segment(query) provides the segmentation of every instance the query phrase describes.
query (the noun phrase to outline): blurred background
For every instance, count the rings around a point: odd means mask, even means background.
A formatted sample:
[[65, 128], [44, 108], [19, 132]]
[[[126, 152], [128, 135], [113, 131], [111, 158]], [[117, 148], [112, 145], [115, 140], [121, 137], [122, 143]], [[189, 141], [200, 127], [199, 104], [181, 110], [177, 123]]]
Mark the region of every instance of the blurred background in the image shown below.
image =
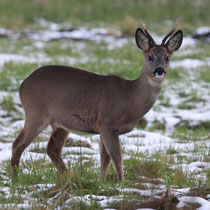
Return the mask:
[[65, 22], [73, 25], [74, 26], [84, 26], [97, 27], [101, 26], [108, 27], [118, 27], [126, 34], [132, 33], [132, 29], [128, 27], [136, 27], [139, 23], [139, 17], [142, 17], [154, 31], [161, 32], [165, 26], [168, 26], [170, 21], [174, 22], [178, 16], [180, 23], [180, 27], [187, 33], [191, 32], [197, 28], [195, 27], [208, 25], [210, 19], [209, 15], [210, 7], [209, 0], [200, 0], [196, 1], [186, 0], [158, 0], [154, 1], [150, 0], [113, 0], [100, 1], [96, 0], [37, 0], [19, 0], [13, 1], [9, 0], [0, 0], [0, 25], [3, 27], [21, 30], [28, 28], [39, 28], [36, 23], [36, 18], [42, 18], [48, 21], [59, 23]]
[[[129, 175], [133, 173], [152, 178], [158, 178], [158, 182], [152, 182], [171, 188], [183, 188], [207, 200], [210, 200], [210, 172], [209, 168], [210, 124], [210, 0], [90, 0], [0, 0], [0, 164], [0, 205], [12, 203], [16, 206], [27, 201], [27, 193], [31, 193], [44, 203], [41, 196], [50, 190], [46, 187], [40, 188], [35, 192], [27, 187], [31, 184], [54, 184], [56, 179], [56, 172], [44, 155], [46, 146], [50, 133], [49, 129], [39, 138], [35, 142], [33, 147], [28, 149], [24, 157], [30, 162], [25, 162], [24, 166], [29, 172], [24, 172], [20, 174], [19, 194], [25, 194], [21, 198], [15, 195], [14, 185], [10, 183], [10, 172], [9, 159], [11, 155], [12, 142], [24, 124], [24, 114], [18, 93], [21, 82], [31, 73], [40, 66], [53, 64], [73, 66], [101, 74], [114, 74], [127, 79], [134, 79], [139, 76], [144, 60], [142, 53], [136, 46], [134, 36], [137, 27], [141, 27], [140, 22], [141, 16], [157, 44], [160, 43], [165, 34], [174, 26], [177, 17], [179, 21], [177, 29], [184, 30], [184, 39], [181, 49], [174, 53], [170, 66], [170, 71], [157, 102], [147, 115], [138, 123], [137, 129], [153, 132], [140, 135], [134, 134], [128, 138], [139, 138], [142, 142], [135, 146], [135, 150], [130, 152], [129, 145], [123, 146], [124, 153], [130, 157], [125, 164], [126, 171], [125, 178], [133, 181], [124, 183], [126, 187], [140, 188], [144, 190], [151, 187], [131, 183], [139, 182], [140, 177]], [[88, 167], [81, 168], [82, 161], [79, 155], [78, 166], [68, 164], [69, 169], [78, 172], [82, 185], [89, 189], [88, 193], [101, 195], [101, 188], [105, 189], [103, 195], [118, 195], [116, 183], [108, 182], [107, 186], [100, 183], [93, 184], [93, 177], [99, 177], [99, 168], [94, 161], [98, 158], [90, 156], [88, 164], [95, 169], [89, 174]], [[154, 150], [148, 149], [141, 153], [134, 153], [145, 147], [145, 142], [149, 142], [148, 148], [155, 146]], [[63, 154], [67, 163], [72, 157], [72, 150]], [[92, 198], [93, 209], [99, 209], [99, 204]], [[92, 143], [97, 145], [98, 137], [86, 136], [92, 138]], [[168, 137], [162, 141], [163, 135]], [[134, 158], [141, 159], [141, 163]], [[73, 183], [78, 184], [76, 178]], [[50, 202], [57, 202], [53, 198]], [[110, 190], [113, 185], [115, 190]], [[7, 199], [12, 194], [11, 199]], [[83, 209], [88, 209], [86, 205]], [[151, 143], [152, 138], [155, 142]], [[36, 173], [32, 172], [36, 169]]]

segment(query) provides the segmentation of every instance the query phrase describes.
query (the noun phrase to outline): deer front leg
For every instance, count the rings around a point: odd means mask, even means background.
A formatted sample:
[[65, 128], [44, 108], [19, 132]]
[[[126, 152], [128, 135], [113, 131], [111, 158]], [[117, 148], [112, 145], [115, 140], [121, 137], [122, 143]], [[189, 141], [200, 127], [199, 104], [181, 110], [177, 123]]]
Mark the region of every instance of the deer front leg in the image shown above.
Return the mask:
[[[100, 132], [103, 145], [104, 145], [108, 155], [110, 156], [113, 161], [115, 168], [116, 171], [118, 175], [118, 179], [119, 181], [123, 181], [123, 165], [122, 154], [119, 140], [118, 135], [113, 132], [111, 128], [105, 127], [107, 128], [102, 128]], [[101, 172], [105, 173], [101, 176], [105, 175], [106, 171], [107, 170]], [[102, 164], [104, 164], [104, 163], [102, 160]], [[105, 166], [107, 167], [109, 166], [107, 165]], [[102, 165], [104, 166], [106, 165]]]
[[101, 169], [101, 180], [104, 181], [106, 180], [106, 175], [109, 164], [111, 159], [109, 155], [110, 154], [108, 154], [103, 142], [102, 138], [101, 136], [100, 143], [100, 153]]

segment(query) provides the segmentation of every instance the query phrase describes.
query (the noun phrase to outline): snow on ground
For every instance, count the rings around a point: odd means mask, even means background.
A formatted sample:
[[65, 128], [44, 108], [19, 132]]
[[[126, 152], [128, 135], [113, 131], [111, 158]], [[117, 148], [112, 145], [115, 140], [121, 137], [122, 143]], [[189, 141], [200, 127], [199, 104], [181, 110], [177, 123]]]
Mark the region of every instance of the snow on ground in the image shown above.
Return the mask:
[[189, 204], [192, 204], [196, 203], [200, 205], [200, 207], [196, 209], [199, 210], [206, 210], [210, 209], [210, 202], [209, 202], [202, 198], [198, 197], [197, 197], [184, 196], [180, 198], [180, 202], [178, 203], [177, 208], [183, 208], [185, 206], [189, 206]]
[[[185, 143], [187, 144], [178, 143], [176, 140], [160, 134], [146, 131], [141, 131], [136, 129], [128, 133], [120, 136], [121, 141], [125, 152], [124, 159], [128, 159], [133, 152], [136, 154], [141, 153], [151, 155], [157, 152], [161, 152], [161, 154], [166, 154], [166, 151], [172, 147], [176, 149], [181, 153], [189, 153], [189, 151], [193, 151], [195, 144], [205, 144], [208, 148], [210, 145], [210, 140], [193, 143]], [[100, 167], [100, 159], [98, 145], [99, 135], [94, 135], [89, 138], [75, 134], [70, 134], [68, 138], [74, 139], [74, 141], [78, 141], [87, 142], [91, 144], [93, 148], [77, 147], [64, 147], [63, 151], [64, 157], [65, 155], [64, 162], [66, 163], [70, 161], [73, 163], [78, 161], [78, 159], [82, 156], [84, 160], [88, 158], [92, 158], [95, 162], [95, 167]], [[123, 193], [128, 192], [137, 194], [148, 197], [151, 196], [155, 196], [161, 198], [159, 194], [164, 194], [167, 188], [163, 185], [153, 185], [150, 183], [144, 183], [147, 189], [143, 190], [132, 188], [118, 188], [119, 192]], [[21, 159], [23, 161], [30, 160], [28, 161], [43, 159], [48, 162], [50, 162], [50, 160], [46, 153], [38, 153], [31, 151], [35, 148], [46, 148], [47, 142], [31, 143], [31, 145], [26, 149]], [[197, 161], [185, 163], [181, 166], [175, 164], [174, 167], [179, 167], [185, 170], [195, 173], [202, 173], [202, 167], [208, 167], [209, 163], [205, 162]], [[2, 143], [0, 140], [0, 162], [11, 159], [11, 154], [12, 140], [11, 138]], [[206, 200], [200, 198], [196, 198], [196, 200], [191, 199], [187, 197], [180, 197], [180, 204], [179, 202], [180, 209], [185, 203], [192, 202], [198, 203], [202, 206], [204, 210], [210, 203]], [[100, 202], [99, 202], [102, 207], [108, 207], [110, 202], [117, 201], [121, 200], [119, 196], [115, 196], [111, 197], [102, 196]], [[82, 199], [84, 203], [90, 204], [90, 199], [87, 194], [83, 197], [74, 197], [66, 201], [63, 207], [68, 205], [71, 200], [78, 200]], [[175, 195], [181, 195], [186, 193], [190, 189], [171, 189], [171, 193]], [[6, 133], [14, 133], [14, 128], [5, 128], [1, 127], [0, 130]], [[2, 191], [7, 191], [9, 190], [6, 186]], [[27, 202], [22, 206], [27, 206], [29, 201], [25, 201]], [[24, 169], [24, 173], [30, 173], [30, 172]], [[2, 132], [0, 135], [0, 139], [2, 139]], [[193, 152], [192, 154], [189, 156], [193, 156]]]
[[198, 68], [206, 65], [210, 66], [210, 61], [209, 57], [207, 61], [207, 59], [203, 61], [202, 61], [198, 59], [185, 59], [178, 61], [171, 62], [170, 66], [171, 68], [184, 67], [182, 68], [187, 69]]
[[[178, 167], [185, 171], [200, 175], [202, 178], [206, 178], [202, 173], [202, 168], [209, 167], [209, 163], [202, 160], [193, 160], [195, 148], [201, 146], [210, 147], [210, 139], [193, 142], [182, 143], [175, 139], [156, 133], [136, 129], [126, 134], [120, 136], [123, 148], [125, 152], [124, 156], [124, 160], [129, 159], [131, 154], [137, 154], [142, 153], [151, 156], [158, 152], [167, 156], [166, 151], [172, 148], [179, 151], [179, 155], [184, 155], [191, 161], [186, 161], [181, 165], [177, 163], [177, 154], [174, 154], [175, 163], [171, 167], [177, 168]], [[204, 103], [197, 103], [195, 108], [190, 110], [186, 109], [178, 109], [177, 106], [182, 100], [174, 90], [174, 86], [168, 84], [167, 97], [169, 97], [171, 106], [167, 107], [161, 106], [160, 101], [156, 103], [160, 110], [152, 109], [145, 117], [150, 126], [156, 120], [164, 123], [169, 131], [182, 121], [188, 121], [193, 125], [201, 122], [210, 121], [210, 88], [208, 83], [192, 83], [192, 87], [202, 91], [202, 95], [206, 102]], [[76, 30], [62, 31], [58, 25], [53, 23], [48, 24], [42, 19], [41, 24], [48, 27], [47, 31], [32, 32], [25, 34], [25, 37], [34, 40], [35, 45], [38, 49], [42, 49], [44, 42], [47, 41], [61, 38], [79, 40], [91, 40], [97, 42], [103, 42], [107, 43], [107, 49], [113, 49], [116, 47], [122, 47], [129, 42], [126, 38], [122, 38], [118, 31], [114, 35], [110, 35], [108, 30], [102, 28], [94, 29], [89, 29], [82, 27]], [[81, 156], [85, 158], [92, 158], [95, 162], [97, 168], [100, 164], [100, 159], [98, 145], [99, 135], [94, 135], [90, 137], [86, 137], [75, 134], [70, 134], [70, 138], [76, 141], [86, 142], [91, 145], [91, 148], [81, 147], [64, 147], [63, 151], [65, 164], [69, 161], [76, 162]], [[11, 153], [13, 137], [17, 135], [16, 131], [23, 127], [24, 121], [22, 120], [11, 123], [11, 117], [3, 117], [6, 113], [0, 108], [0, 162], [11, 159]], [[133, 188], [119, 188], [119, 195], [110, 197], [104, 196], [90, 195], [97, 198], [101, 206], [106, 208], [110, 202], [122, 200], [123, 198], [120, 192], [132, 192], [137, 193], [142, 196], [158, 196], [166, 191], [166, 186], [162, 185], [152, 186], [150, 182], [146, 182], [147, 190], [141, 190]], [[11, 61], [24, 63], [49, 62], [51, 59], [44, 54], [28, 55], [0, 54], [0, 67]], [[183, 196], [189, 192], [189, 188], [177, 189], [177, 185], [175, 189], [171, 189], [171, 193], [175, 195], [179, 195], [179, 203], [177, 207], [181, 208], [189, 203], [197, 203], [201, 205], [198, 209], [202, 210], [210, 208], [210, 202], [204, 199], [196, 197]], [[175, 61], [171, 63], [172, 70], [178, 67], [182, 67], [189, 70], [206, 66], [210, 66], [210, 58], [204, 58], [203, 60], [195, 59], [184, 59], [179, 61]], [[30, 151], [36, 148], [46, 148], [47, 141], [38, 143], [32, 143], [23, 154], [22, 161], [29, 160], [34, 160], [44, 159], [50, 163], [49, 157], [44, 153], [38, 153]], [[187, 46], [196, 46], [196, 41], [189, 37], [186, 37], [183, 42], [182, 49], [178, 54], [179, 56], [184, 55], [184, 56], [195, 53], [191, 49], [187, 49]], [[23, 34], [4, 29], [0, 29], [0, 35], [5, 35], [12, 39], [19, 39]], [[72, 200], [82, 200], [90, 204], [90, 198], [88, 194], [83, 197], [74, 197], [66, 201], [63, 207], [67, 207]], [[27, 195], [24, 204], [19, 204], [18, 208], [26, 208], [30, 206], [30, 195]], [[19, 104], [18, 93], [8, 93], [13, 95], [15, 103]], [[9, 196], [9, 188], [5, 186], [1, 190]], [[0, 92], [0, 100], [9, 94], [5, 92]], [[73, 64], [78, 62], [78, 59], [71, 58], [67, 57], [66, 59], [70, 59]], [[186, 84], [179, 84], [179, 89], [186, 89]], [[78, 42], [78, 48], [82, 49], [86, 46]], [[86, 62], [89, 58], [84, 56], [80, 62]], [[37, 186], [38, 187], [48, 189], [53, 186]], [[3, 183], [11, 182], [6, 176]], [[161, 37], [155, 37], [155, 40], [161, 41]], [[49, 128], [47, 134], [42, 134], [49, 138]], [[109, 59], [109, 62], [117, 62], [112, 59]], [[23, 173], [30, 173], [26, 169]], [[20, 108], [20, 113], [23, 113]]]
[[[98, 28], [88, 29], [85, 27], [80, 27], [76, 29], [74, 28], [69, 28], [69, 25], [67, 29], [62, 29], [58, 24], [52, 23], [48, 25], [48, 30], [39, 31], [33, 32], [34, 31], [27, 32], [21, 33], [23, 32], [17, 32], [1, 28], [0, 29], [0, 35], [14, 40], [22, 38], [26, 38], [34, 41], [38, 41], [39, 44], [42, 41], [46, 42], [49, 41], [61, 39], [84, 40], [90, 40], [99, 43], [103, 42], [108, 44], [108, 49], [113, 49], [117, 47], [122, 47], [126, 44], [128, 43], [128, 39], [123, 37], [122, 36], [121, 32], [117, 31], [111, 32], [108, 30], [104, 28]], [[50, 26], [53, 25], [53, 27]]]
[[193, 37], [197, 39], [206, 40], [209, 44], [210, 42], [210, 27], [202, 26], [204, 27], [200, 27], [198, 28], [193, 36]]
[[11, 62], [18, 63], [38, 63], [49, 62], [52, 60], [48, 57], [45, 56], [47, 55], [40, 53], [35, 56], [34, 55], [32, 56], [19, 55], [11, 54], [0, 54], [0, 65], [1, 67], [5, 65], [4, 64]]

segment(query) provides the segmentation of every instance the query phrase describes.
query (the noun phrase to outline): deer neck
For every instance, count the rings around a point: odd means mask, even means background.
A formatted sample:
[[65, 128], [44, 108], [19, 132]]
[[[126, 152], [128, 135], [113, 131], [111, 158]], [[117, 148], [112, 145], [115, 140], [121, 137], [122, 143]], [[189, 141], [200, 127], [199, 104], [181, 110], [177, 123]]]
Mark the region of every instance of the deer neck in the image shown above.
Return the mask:
[[135, 107], [136, 112], [136, 116], [139, 118], [143, 117], [152, 107], [156, 101], [160, 93], [161, 89], [162, 83], [157, 83], [154, 81], [153, 81], [145, 74], [143, 69], [142, 68], [142, 72], [139, 77], [135, 80], [133, 80], [133, 86], [135, 86], [135, 90], [134, 103], [133, 103]]
[[[159, 95], [160, 92], [162, 87], [163, 81], [161, 82], [152, 80], [145, 72], [143, 66], [142, 71], [140, 75], [136, 80], [135, 82], [136, 82], [138, 87], [138, 91], [137, 92], [140, 90], [144, 90], [147, 92], [146, 90], [147, 90], [151, 93]], [[141, 92], [143, 91], [139, 91]]]

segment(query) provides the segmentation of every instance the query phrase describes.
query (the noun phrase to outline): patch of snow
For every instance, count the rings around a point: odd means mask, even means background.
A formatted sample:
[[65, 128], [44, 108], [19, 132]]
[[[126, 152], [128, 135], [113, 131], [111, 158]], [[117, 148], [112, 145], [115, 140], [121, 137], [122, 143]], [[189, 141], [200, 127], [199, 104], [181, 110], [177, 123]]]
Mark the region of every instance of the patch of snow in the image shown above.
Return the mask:
[[187, 36], [188, 37], [184, 37], [183, 40], [182, 44], [180, 49], [181, 49], [185, 48], [189, 46], [192, 47], [196, 45], [197, 44], [197, 40], [196, 40], [191, 37]]
[[1, 187], [1, 189], [0, 190], [5, 193], [8, 194], [10, 193], [10, 188], [8, 187]]
[[197, 68], [207, 65], [208, 65], [209, 67], [210, 63], [209, 61], [205, 61], [196, 59], [182, 59], [184, 60], [176, 61], [171, 62], [170, 66], [171, 68], [175, 68], [182, 67], [188, 69]]
[[190, 192], [190, 188], [184, 188], [180, 189], [171, 189], [171, 191], [174, 195], [178, 196], [176, 195], [185, 194], [186, 194]]
[[49, 62], [51, 61], [51, 59], [45, 56], [47, 55], [43, 54], [37, 54], [37, 56], [27, 56], [23, 55], [7, 54], [0, 54], [0, 66], [2, 66], [6, 63], [11, 62], [26, 63]]
[[13, 62], [28, 63], [35, 62], [34, 58], [33, 58], [26, 56], [21, 55], [7, 54], [0, 54], [0, 66], [2, 66], [6, 63], [13, 61]]
[[176, 108], [176, 112], [174, 114], [173, 110], [169, 109], [165, 109], [165, 113], [164, 111], [156, 111], [153, 109], [145, 115], [145, 119], [149, 122], [149, 126], [156, 120], [160, 122], [165, 124], [167, 130], [173, 129], [174, 127], [175, 126], [179, 124], [179, 122], [184, 121], [189, 122], [190, 125], [195, 125], [202, 122], [210, 121], [210, 110], [208, 106], [204, 107], [201, 109], [203, 110], [199, 109], [190, 110], [180, 109]]
[[53, 188], [54, 186], [54, 184], [37, 184], [33, 186], [35, 187], [38, 188], [36, 187], [41, 188]]
[[166, 186], [164, 185], [158, 184], [158, 185], [150, 183], [142, 183], [140, 184], [148, 188], [149, 189], [162, 189], [166, 190]]
[[200, 27], [196, 30], [196, 34], [203, 34], [210, 33], [210, 27], [203, 26], [201, 27]]
[[180, 49], [180, 50], [176, 52], [175, 56], [189, 56], [201, 53], [202, 51], [200, 49], [196, 49], [196, 50], [193, 48], [185, 48], [183, 49], [184, 48]]
[[94, 154], [98, 152], [96, 151], [95, 151], [92, 149], [87, 148], [83, 147], [65, 147], [62, 149], [63, 153], [75, 153], [80, 154], [78, 153], [87, 154]]
[[10, 34], [13, 34], [13, 31], [8, 29], [2, 28], [0, 28], [0, 36], [6, 36]]
[[48, 155], [46, 154], [31, 152], [30, 152], [27, 150], [26, 150], [21, 157], [21, 161], [25, 162], [26, 160], [31, 161], [37, 161], [41, 159], [43, 159], [47, 161], [47, 162], [51, 162], [51, 161]]
[[210, 163], [206, 162], [196, 161], [197, 162], [192, 162], [188, 164], [182, 164], [182, 168], [186, 170], [186, 169], [190, 171], [191, 172], [198, 171], [202, 171], [204, 167], [205, 168], [206, 168], [210, 166]]
[[85, 203], [86, 205], [91, 206], [91, 202], [89, 196], [90, 195], [86, 195], [84, 196], [76, 196], [65, 201], [64, 207], [68, 207], [67, 206], [69, 207], [72, 203], [77, 202], [81, 202], [81, 201]]
[[25, 120], [18, 120], [20, 121], [16, 121], [9, 126], [12, 128], [18, 129], [18, 130], [23, 128], [25, 123]]
[[[172, 143], [174, 141], [170, 138], [157, 133], [154, 133], [146, 131], [140, 131], [136, 129], [134, 129], [134, 130], [126, 134], [120, 136], [121, 141], [123, 142], [124, 148], [126, 148], [126, 151], [131, 151], [137, 153], [144, 152], [148, 152], [151, 154], [161, 150], [165, 151], [167, 147], [168, 148]], [[134, 137], [130, 138], [129, 139], [129, 135], [131, 135]]]
[[137, 209], [134, 210], [153, 210], [155, 209], [147, 208], [139, 208]]
[[161, 193], [165, 192], [165, 188], [164, 190], [154, 189], [145, 190], [141, 190], [134, 188], [118, 188], [119, 192], [134, 193], [139, 194], [141, 196], [152, 197]]
[[38, 49], [42, 49], [44, 46], [44, 42], [40, 41], [37, 41], [33, 42], [33, 45]]
[[0, 141], [0, 162], [2, 162], [2, 161], [10, 159], [11, 157], [12, 146], [11, 143], [1, 143]]
[[60, 30], [60, 26], [58, 24], [49, 22], [47, 21], [41, 20], [40, 22], [42, 26], [46, 27], [49, 29], [44, 31], [28, 32], [23, 32], [25, 33], [11, 31], [6, 29], [2, 29], [0, 30], [0, 34], [1, 34], [15, 40], [15, 39], [19, 39], [23, 37], [26, 38], [36, 41], [34, 45], [39, 49], [43, 47], [43, 42], [60, 39], [86, 40], [90, 40], [95, 42], [98, 43], [104, 42], [108, 44], [108, 49], [112, 49], [124, 47], [123, 46], [128, 43], [128, 39], [121, 36], [121, 33], [118, 31], [112, 32], [112, 34], [110, 34], [109, 30], [108, 30], [104, 28], [98, 28], [88, 29], [85, 27], [81, 27], [76, 29], [70, 30]]
[[53, 31], [56, 31], [60, 29], [60, 25], [56, 23], [45, 20], [47, 19], [40, 18], [36, 18], [36, 23], [37, 21], [39, 25], [47, 28]]
[[187, 205], [191, 203], [194, 204], [196, 203], [202, 206], [196, 209], [199, 210], [206, 210], [210, 209], [210, 202], [202, 198], [198, 197], [182, 196], [184, 197], [179, 198], [179, 202], [180, 201], [177, 205], [176, 207], [179, 208], [183, 208], [185, 206], [189, 206]]
[[108, 198], [105, 199], [105, 197], [103, 200], [99, 201], [100, 206], [103, 208], [109, 207], [109, 203], [110, 204], [114, 202], [123, 200], [124, 195], [123, 197], [123, 195], [119, 195], [117, 196], [112, 196]]

